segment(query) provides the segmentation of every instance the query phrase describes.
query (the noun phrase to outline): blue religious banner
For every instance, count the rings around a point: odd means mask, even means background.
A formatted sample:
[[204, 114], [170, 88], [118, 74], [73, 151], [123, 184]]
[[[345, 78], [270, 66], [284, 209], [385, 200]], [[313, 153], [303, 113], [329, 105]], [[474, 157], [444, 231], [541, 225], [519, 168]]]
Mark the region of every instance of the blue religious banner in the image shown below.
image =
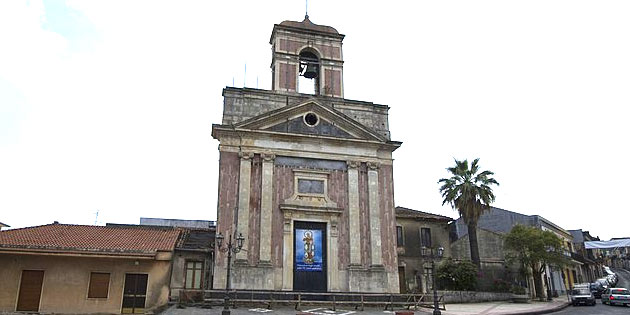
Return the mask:
[[317, 229], [312, 230], [308, 229], [295, 229], [295, 235], [296, 239], [295, 244], [295, 259], [296, 265], [295, 267], [297, 271], [323, 271], [322, 246], [322, 231]]

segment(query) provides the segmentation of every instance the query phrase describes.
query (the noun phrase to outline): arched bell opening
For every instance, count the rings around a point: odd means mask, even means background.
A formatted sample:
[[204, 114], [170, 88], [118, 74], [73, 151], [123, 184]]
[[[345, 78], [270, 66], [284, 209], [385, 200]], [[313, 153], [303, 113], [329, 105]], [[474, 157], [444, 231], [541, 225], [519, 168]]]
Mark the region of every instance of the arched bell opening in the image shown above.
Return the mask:
[[299, 66], [298, 89], [298, 93], [313, 94], [319, 94], [320, 86], [320, 59], [315, 51], [307, 48], [300, 52], [299, 57]]

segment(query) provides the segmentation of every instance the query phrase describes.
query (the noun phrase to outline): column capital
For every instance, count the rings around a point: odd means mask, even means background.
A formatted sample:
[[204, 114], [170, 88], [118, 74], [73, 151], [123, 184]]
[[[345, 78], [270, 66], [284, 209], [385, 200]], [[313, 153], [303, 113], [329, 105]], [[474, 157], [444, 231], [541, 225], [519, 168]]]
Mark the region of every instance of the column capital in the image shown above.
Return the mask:
[[359, 167], [361, 163], [360, 161], [353, 160], [350, 160], [346, 161], [348, 169], [355, 169]]
[[251, 159], [254, 157], [254, 153], [252, 152], [247, 152], [241, 151], [240, 153], [239, 151], [239, 156], [242, 160], [246, 160]]
[[262, 153], [261, 156], [264, 162], [273, 162], [275, 160], [276, 156], [275, 154], [269, 153]]
[[381, 163], [377, 162], [367, 162], [367, 165], [370, 170], [376, 170], [380, 168]]

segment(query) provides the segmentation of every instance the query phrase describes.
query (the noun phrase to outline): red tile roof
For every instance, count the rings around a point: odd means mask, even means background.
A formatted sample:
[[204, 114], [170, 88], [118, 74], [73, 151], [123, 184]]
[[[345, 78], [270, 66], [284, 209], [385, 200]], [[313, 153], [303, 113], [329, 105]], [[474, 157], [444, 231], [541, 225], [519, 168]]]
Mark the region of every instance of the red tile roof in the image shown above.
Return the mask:
[[0, 231], [0, 248], [67, 250], [76, 251], [120, 253], [154, 253], [158, 251], [173, 251], [180, 232], [175, 229], [153, 228], [94, 226], [60, 224], [54, 223], [52, 224], [4, 231]]
[[395, 209], [397, 218], [415, 218], [419, 219], [428, 220], [448, 222], [453, 221], [453, 219], [449, 217], [444, 216], [425, 212], [411, 209], [403, 207], [397, 206]]

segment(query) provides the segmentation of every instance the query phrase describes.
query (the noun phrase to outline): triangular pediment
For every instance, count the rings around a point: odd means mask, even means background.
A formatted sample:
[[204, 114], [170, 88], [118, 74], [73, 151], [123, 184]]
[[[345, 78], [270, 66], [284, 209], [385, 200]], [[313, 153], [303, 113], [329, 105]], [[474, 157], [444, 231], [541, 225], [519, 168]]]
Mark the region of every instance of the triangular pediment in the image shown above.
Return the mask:
[[258, 130], [291, 134], [297, 134], [352, 139], [369, 140], [374, 141], [385, 142], [388, 140], [363, 125], [331, 107], [324, 105], [314, 100], [309, 100], [302, 103], [292, 105], [271, 111], [236, 124], [234, 127], [240, 129]]

